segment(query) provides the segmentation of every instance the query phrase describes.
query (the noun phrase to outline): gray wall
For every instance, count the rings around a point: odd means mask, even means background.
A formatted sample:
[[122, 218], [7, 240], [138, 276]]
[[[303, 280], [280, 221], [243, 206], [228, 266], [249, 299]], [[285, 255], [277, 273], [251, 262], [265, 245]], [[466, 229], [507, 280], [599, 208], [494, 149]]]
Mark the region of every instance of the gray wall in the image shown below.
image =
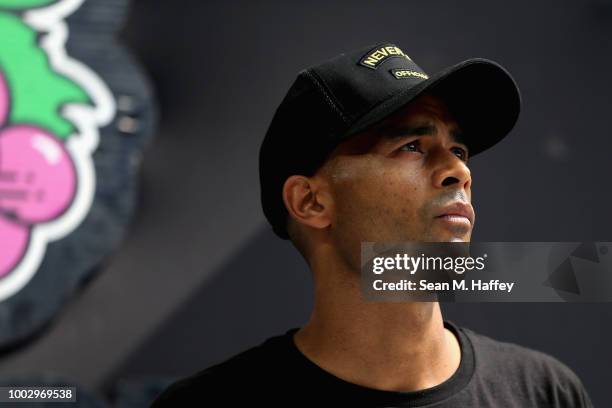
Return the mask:
[[[300, 69], [346, 50], [381, 41], [395, 42], [429, 73], [466, 58], [478, 56], [494, 59], [512, 71], [523, 93], [524, 109], [512, 136], [472, 162], [474, 202], [478, 218], [474, 241], [612, 241], [611, 136], [612, 2], [608, 1], [400, 1], [188, 1], [136, 0], [122, 37], [142, 61], [157, 89], [161, 107], [161, 131], [145, 154], [139, 214], [122, 249], [110, 258], [104, 270], [68, 308], [44, 337], [14, 358], [13, 364], [48, 366], [79, 379], [90, 388], [103, 390], [121, 379], [186, 375], [304, 322], [310, 312], [312, 283], [306, 265], [288, 243], [276, 239], [267, 227], [260, 209], [257, 164], [257, 149], [277, 104]], [[445, 317], [489, 336], [543, 350], [561, 359], [581, 377], [597, 406], [610, 405], [608, 371], [612, 360], [612, 304], [497, 304], [443, 305]], [[70, 357], [59, 358], [56, 350], [71, 351]]]

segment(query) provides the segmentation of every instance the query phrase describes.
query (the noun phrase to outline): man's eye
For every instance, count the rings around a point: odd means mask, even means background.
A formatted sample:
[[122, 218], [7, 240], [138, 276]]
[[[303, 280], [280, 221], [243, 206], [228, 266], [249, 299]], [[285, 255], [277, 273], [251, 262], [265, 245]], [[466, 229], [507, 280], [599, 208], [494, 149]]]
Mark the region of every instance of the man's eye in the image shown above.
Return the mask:
[[420, 151], [419, 148], [420, 147], [418, 139], [414, 141], [412, 141], [405, 144], [400, 147], [400, 150], [407, 151], [414, 151], [412, 152]]
[[453, 153], [459, 158], [463, 161], [467, 162], [468, 158], [468, 154], [464, 149], [459, 147], [455, 147], [454, 149], [453, 147]]

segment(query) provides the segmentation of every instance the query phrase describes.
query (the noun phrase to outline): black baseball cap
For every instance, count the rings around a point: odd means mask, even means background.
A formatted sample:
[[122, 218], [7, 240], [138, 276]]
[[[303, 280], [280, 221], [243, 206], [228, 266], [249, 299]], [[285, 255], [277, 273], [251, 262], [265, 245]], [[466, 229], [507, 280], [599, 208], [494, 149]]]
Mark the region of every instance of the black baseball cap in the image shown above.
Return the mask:
[[352, 136], [383, 120], [426, 91], [442, 97], [462, 130], [463, 140], [470, 152], [471, 157], [491, 147], [507, 135], [516, 123], [520, 111], [521, 99], [518, 87], [511, 75], [496, 62], [480, 58], [469, 59], [445, 69], [430, 77], [398, 46], [388, 43], [381, 43], [343, 54], [300, 72], [276, 111], [261, 146], [259, 154], [259, 168], [262, 208], [276, 235], [283, 239], [288, 239], [286, 224], [288, 215], [282, 196], [283, 184], [290, 175], [312, 176], [325, 161], [335, 147]]

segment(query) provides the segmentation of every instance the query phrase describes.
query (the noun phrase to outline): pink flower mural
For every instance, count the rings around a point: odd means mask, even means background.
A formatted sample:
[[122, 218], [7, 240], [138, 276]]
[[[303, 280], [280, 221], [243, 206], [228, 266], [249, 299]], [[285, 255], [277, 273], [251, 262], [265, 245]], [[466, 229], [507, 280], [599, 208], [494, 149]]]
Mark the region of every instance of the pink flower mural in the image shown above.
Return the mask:
[[31, 230], [37, 224], [50, 222], [61, 215], [70, 207], [75, 195], [77, 178], [73, 162], [63, 142], [49, 131], [29, 124], [8, 123], [11, 100], [11, 96], [5, 79], [0, 71], [0, 278], [8, 274], [24, 255], [27, 249]]

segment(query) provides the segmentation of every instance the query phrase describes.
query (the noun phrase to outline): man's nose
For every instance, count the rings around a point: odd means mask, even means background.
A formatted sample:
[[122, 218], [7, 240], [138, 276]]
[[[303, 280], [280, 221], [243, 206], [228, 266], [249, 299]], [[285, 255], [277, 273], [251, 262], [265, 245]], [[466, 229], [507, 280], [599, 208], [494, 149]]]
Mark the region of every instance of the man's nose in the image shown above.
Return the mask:
[[455, 155], [453, 152], [446, 149], [447, 150], [438, 150], [436, 156], [435, 169], [433, 175], [433, 179], [434, 187], [439, 188], [445, 188], [451, 186], [464, 189], [468, 193], [471, 188], [471, 173], [465, 162]]

